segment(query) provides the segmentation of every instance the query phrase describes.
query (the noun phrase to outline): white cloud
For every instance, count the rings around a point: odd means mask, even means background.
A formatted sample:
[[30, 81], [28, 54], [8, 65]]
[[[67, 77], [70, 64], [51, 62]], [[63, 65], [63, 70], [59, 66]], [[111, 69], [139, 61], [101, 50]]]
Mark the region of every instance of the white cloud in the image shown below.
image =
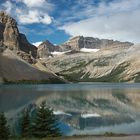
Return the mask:
[[46, 0], [20, 0], [27, 5], [29, 7], [42, 7], [45, 3], [46, 5]]
[[6, 1], [6, 2], [2, 4], [2, 7], [5, 7], [5, 11], [8, 13], [10, 13], [13, 7], [12, 3], [10, 1]]
[[139, 29], [140, 21], [139, 17], [140, 13], [140, 1], [138, 0], [114, 0], [114, 1], [107, 4], [102, 2], [100, 3], [98, 7], [91, 7], [95, 10], [94, 11], [91, 16], [86, 19], [83, 19], [77, 22], [67, 23], [60, 27], [58, 28], [63, 30], [72, 36], [82, 35], [87, 36], [91, 36], [95, 37], [113, 39], [123, 41], [131, 41], [136, 43], [140, 42], [140, 27]]
[[34, 11], [30, 11], [26, 14], [20, 14], [18, 18], [19, 18], [19, 22], [23, 24], [25, 24], [38, 23], [39, 21], [39, 16], [38, 12], [33, 10]]
[[23, 24], [28, 24], [37, 23], [50, 24], [52, 22], [52, 18], [46, 14], [39, 13], [37, 10], [31, 10], [33, 11], [28, 11], [28, 13], [23, 14], [19, 14], [18, 18], [20, 23]]
[[48, 14], [53, 8], [53, 4], [50, 3], [45, 0], [13, 0], [13, 2], [9, 1], [4, 1], [0, 7], [3, 11], [4, 10], [12, 16], [18, 21], [18, 23], [22, 24], [26, 25], [24, 24], [40, 23], [44, 24], [48, 24], [52, 23], [52, 19], [54, 19]]
[[40, 21], [45, 24], [50, 24], [51, 23], [53, 18], [46, 14], [43, 16], [42, 14], [43, 17], [40, 18]]
[[35, 46], [38, 47], [42, 42], [43, 41], [38, 41], [40, 42], [31, 43]]

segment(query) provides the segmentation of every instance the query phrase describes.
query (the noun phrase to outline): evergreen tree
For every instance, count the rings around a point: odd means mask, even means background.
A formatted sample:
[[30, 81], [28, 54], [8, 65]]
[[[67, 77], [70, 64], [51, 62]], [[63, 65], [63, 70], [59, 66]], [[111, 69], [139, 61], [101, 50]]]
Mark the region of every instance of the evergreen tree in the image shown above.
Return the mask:
[[1, 112], [0, 115], [0, 140], [8, 140], [10, 134], [9, 129], [9, 127], [7, 125], [7, 121], [5, 116], [3, 112]]
[[21, 125], [20, 123], [21, 127], [21, 136], [24, 137], [30, 137], [31, 136], [31, 132], [30, 121], [29, 110], [28, 109], [24, 109], [23, 112], [21, 119]]
[[35, 120], [33, 126], [33, 134], [34, 136], [39, 138], [48, 137], [56, 137], [61, 135], [59, 129], [58, 130], [58, 125], [57, 120], [54, 114], [53, 115], [53, 110], [52, 110], [48, 108], [46, 108], [45, 102], [42, 102], [40, 106], [37, 110], [37, 112]]

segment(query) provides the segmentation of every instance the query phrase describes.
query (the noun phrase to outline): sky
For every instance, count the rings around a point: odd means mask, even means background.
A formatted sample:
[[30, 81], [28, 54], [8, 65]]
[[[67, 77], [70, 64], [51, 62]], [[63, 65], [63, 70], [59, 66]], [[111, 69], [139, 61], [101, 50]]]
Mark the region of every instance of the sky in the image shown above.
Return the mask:
[[97, 38], [112, 39], [122, 41], [129, 41], [135, 43], [140, 43], [140, 0], [0, 0], [0, 10], [6, 11], [11, 16], [16, 19], [20, 32], [25, 33], [28, 39], [31, 43], [38, 44], [43, 41], [48, 40], [54, 44], [60, 44], [66, 41], [71, 37], [80, 35], [93, 37]]

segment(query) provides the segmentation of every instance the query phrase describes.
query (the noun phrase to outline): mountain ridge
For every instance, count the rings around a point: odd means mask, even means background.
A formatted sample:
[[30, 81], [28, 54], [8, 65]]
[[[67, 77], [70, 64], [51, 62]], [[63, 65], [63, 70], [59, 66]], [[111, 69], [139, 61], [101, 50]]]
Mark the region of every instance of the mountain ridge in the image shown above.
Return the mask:
[[76, 53], [69, 56], [69, 55], [58, 56], [53, 58], [51, 58], [44, 60], [44, 63], [53, 71], [59, 75], [64, 77], [66, 79], [73, 82], [140, 82], [140, 62], [137, 56], [139, 56], [140, 54], [140, 47], [139, 45], [137, 46], [135, 45], [128, 48], [110, 48], [105, 50], [101, 50], [95, 53], [96, 52], [88, 53]]
[[38, 47], [38, 54], [39, 58], [45, 58], [50, 56], [54, 56], [50, 53], [57, 51], [58, 52], [65, 52], [70, 51], [74, 53], [82, 51], [82, 49], [86, 48], [88, 51], [88, 48], [90, 53], [90, 49], [105, 49], [119, 47], [126, 47], [126, 48], [131, 46], [134, 45], [133, 43], [129, 42], [123, 42], [111, 40], [106, 39], [102, 39], [90, 37], [78, 36], [76, 36], [72, 38], [65, 42], [61, 44], [56, 46], [51, 43], [51, 42], [47, 40], [41, 43]]
[[63, 43], [62, 46], [66, 47], [65, 46], [65, 45], [70, 47], [74, 50], [80, 51], [79, 50], [82, 48], [86, 48], [99, 49], [109, 47], [119, 47], [121, 46], [126, 47], [134, 45], [133, 43], [129, 42], [122, 42], [114, 40], [105, 39], [101, 39], [92, 37], [76, 36]]

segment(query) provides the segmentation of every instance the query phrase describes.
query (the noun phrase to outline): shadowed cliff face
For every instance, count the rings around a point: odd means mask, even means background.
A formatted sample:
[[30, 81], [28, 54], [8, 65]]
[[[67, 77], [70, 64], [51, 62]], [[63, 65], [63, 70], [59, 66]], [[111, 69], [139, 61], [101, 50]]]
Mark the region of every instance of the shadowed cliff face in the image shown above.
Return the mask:
[[20, 33], [18, 29], [16, 21], [5, 13], [4, 12], [0, 12], [0, 83], [64, 83], [64, 81], [60, 78], [45, 68], [39, 61], [35, 59], [37, 56], [37, 48], [29, 43], [25, 35]]
[[19, 33], [19, 32], [16, 21], [11, 17], [6, 14], [7, 13], [1, 12], [0, 13], [0, 46], [5, 46], [12, 50], [20, 50], [32, 55], [34, 57], [38, 56], [37, 55], [37, 48], [31, 44], [29, 43], [24, 34]]
[[38, 67], [36, 66], [38, 62], [36, 64], [32, 65], [26, 62], [18, 56], [12, 51], [8, 49], [5, 49], [1, 55], [0, 53], [0, 72], [1, 82], [10, 83], [64, 83], [63, 80], [58, 77], [54, 74], [48, 71], [44, 68], [45, 69], [41, 68], [43, 69], [40, 68], [41, 66]]

